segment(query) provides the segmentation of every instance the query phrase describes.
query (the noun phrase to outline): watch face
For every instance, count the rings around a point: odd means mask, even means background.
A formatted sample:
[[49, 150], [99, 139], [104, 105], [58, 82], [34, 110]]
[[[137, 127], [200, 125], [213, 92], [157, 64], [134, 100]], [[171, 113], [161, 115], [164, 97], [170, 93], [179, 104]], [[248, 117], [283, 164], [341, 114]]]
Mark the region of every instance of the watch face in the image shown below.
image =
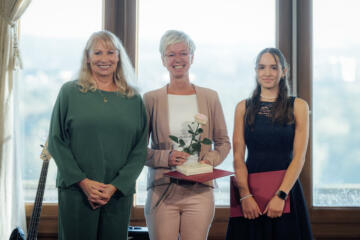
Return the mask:
[[284, 191], [279, 191], [277, 195], [278, 197], [284, 200], [286, 199], [287, 195]]

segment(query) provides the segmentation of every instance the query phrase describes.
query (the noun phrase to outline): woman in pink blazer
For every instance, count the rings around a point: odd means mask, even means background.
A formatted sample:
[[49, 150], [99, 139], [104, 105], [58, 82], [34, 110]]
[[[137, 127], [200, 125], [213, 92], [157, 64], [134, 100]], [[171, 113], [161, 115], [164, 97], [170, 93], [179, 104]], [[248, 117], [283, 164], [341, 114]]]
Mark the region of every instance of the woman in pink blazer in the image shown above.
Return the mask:
[[187, 126], [193, 119], [194, 114], [199, 113], [208, 116], [208, 123], [202, 126], [203, 130], [200, 139], [208, 138], [212, 140], [213, 145], [203, 145], [199, 154], [199, 161], [203, 161], [216, 167], [223, 162], [230, 149], [230, 144], [222, 108], [216, 91], [191, 84], [189, 80], [189, 71], [194, 58], [195, 45], [189, 36], [183, 32], [169, 29], [162, 37], [160, 43], [160, 51], [163, 64], [169, 72], [170, 83], [159, 89], [148, 92], [144, 95], [144, 100], [148, 117], [149, 135], [151, 139], [151, 146], [148, 150], [146, 165], [148, 169], [148, 181], [147, 185], [148, 191], [145, 207], [145, 216], [151, 240], [177, 240], [180, 234], [182, 240], [206, 240], [214, 214], [213, 182], [209, 182], [202, 184], [180, 180], [175, 181], [163, 175], [175, 167], [184, 163], [188, 157], [187, 153], [175, 149], [168, 135], [187, 137]]

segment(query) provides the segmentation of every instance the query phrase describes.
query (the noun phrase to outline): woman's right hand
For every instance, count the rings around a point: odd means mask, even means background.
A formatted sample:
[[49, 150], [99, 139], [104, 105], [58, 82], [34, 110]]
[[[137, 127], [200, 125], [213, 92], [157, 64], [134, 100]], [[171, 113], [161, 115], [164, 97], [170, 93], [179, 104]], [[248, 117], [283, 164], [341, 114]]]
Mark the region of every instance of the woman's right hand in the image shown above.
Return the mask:
[[185, 152], [181, 152], [176, 150], [173, 150], [169, 156], [168, 163], [170, 167], [175, 166], [182, 165], [186, 161], [189, 154]]
[[253, 219], [257, 218], [262, 214], [258, 205], [253, 197], [249, 197], [245, 199], [244, 198], [241, 202], [241, 205], [243, 213], [244, 218], [249, 219]]
[[103, 193], [106, 188], [106, 185], [100, 182], [99, 182], [86, 178], [81, 181], [78, 184], [87, 197], [90, 204], [93, 209], [95, 209], [106, 204], [108, 202], [104, 200], [106, 198], [106, 194]]

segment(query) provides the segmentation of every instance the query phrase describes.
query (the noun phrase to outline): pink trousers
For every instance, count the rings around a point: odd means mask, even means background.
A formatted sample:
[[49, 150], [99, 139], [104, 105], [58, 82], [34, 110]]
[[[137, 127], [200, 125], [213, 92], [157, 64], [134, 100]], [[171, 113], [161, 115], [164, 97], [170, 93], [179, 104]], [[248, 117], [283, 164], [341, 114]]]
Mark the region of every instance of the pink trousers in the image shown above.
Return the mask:
[[214, 203], [213, 188], [201, 184], [187, 185], [170, 184], [172, 185], [157, 186], [148, 191], [145, 207], [145, 214], [146, 222], [151, 240], [203, 240], [207, 239], [208, 232], [210, 228], [215, 212]]

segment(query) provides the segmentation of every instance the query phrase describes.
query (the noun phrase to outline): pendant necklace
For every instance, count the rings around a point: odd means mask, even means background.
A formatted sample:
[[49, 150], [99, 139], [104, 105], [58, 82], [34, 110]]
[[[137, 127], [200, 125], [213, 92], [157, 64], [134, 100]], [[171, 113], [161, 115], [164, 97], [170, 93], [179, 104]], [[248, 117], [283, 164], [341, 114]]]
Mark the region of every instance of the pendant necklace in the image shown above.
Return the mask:
[[108, 101], [107, 97], [102, 94], [100, 89], [99, 91], [98, 89], [98, 91], [101, 96], [102, 97], [103, 97], [104, 104], [105, 103], [109, 102]]

